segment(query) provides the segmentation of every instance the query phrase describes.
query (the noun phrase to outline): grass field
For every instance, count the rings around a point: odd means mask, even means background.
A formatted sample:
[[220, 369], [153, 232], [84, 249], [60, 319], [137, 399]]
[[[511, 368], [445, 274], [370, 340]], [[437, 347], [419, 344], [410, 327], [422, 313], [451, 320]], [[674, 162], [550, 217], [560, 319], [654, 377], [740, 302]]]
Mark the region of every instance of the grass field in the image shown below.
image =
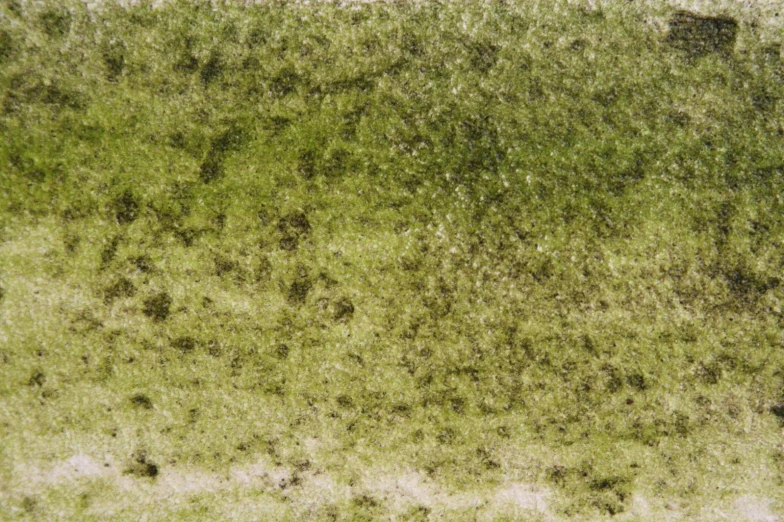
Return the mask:
[[61, 520], [782, 520], [784, 505], [784, 68], [781, 26], [729, 16], [702, 20], [650, 2], [437, 2], [346, 4], [273, 2], [251, 6], [185, 1], [124, 7], [110, 2], [90, 9], [77, 2], [0, 0], [0, 519]]

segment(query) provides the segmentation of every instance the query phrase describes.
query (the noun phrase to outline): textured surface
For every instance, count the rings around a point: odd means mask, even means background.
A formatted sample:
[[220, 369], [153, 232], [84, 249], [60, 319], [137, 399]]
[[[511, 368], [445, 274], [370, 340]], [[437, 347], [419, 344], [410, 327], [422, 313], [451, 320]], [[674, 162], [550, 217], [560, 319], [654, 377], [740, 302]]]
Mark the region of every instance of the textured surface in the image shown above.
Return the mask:
[[781, 520], [782, 510], [784, 395], [784, 236], [784, 69], [775, 4], [665, 4], [639, 2], [270, 4], [249, 7], [177, 1], [157, 7], [5, 1], [0, 9], [0, 518], [92, 520], [304, 520]]

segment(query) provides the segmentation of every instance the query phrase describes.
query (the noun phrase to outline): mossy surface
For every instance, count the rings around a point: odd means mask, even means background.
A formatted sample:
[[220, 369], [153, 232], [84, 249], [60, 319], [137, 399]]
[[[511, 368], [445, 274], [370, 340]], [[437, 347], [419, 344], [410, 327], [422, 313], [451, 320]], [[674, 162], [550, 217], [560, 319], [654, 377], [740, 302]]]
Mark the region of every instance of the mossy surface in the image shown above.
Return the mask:
[[20, 518], [137, 519], [144, 511], [162, 519], [371, 520], [395, 517], [408, 520], [660, 519], [664, 515], [709, 520], [756, 502], [772, 516], [784, 507], [784, 310], [784, 67], [780, 34], [762, 35], [750, 23], [725, 17], [706, 19], [631, 2], [608, 3], [602, 9], [538, 2], [212, 5], [204, 1], [87, 9], [78, 2], [21, 3], [5, 0], [0, 8], [0, 510]]

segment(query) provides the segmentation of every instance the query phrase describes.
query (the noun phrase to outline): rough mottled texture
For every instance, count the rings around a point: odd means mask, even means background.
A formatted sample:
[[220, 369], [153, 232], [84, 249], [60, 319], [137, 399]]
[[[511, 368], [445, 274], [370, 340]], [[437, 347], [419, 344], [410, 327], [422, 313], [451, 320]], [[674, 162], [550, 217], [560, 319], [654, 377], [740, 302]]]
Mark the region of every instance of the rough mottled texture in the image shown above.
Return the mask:
[[3, 517], [83, 520], [193, 519], [280, 520], [779, 520], [783, 511], [784, 287], [784, 69], [775, 4], [614, 2], [262, 4], [250, 7], [181, 1], [152, 6], [6, 1], [0, 3], [0, 511]]

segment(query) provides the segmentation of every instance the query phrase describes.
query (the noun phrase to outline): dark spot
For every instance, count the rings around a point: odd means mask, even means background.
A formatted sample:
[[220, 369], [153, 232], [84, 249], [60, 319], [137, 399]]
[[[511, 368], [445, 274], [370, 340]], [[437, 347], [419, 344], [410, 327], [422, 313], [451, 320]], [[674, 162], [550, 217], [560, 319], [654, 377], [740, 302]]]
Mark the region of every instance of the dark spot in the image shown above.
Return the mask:
[[499, 50], [500, 50], [498, 46], [489, 41], [483, 42], [475, 42], [470, 45], [470, 65], [484, 75], [486, 73], [497, 63]]
[[30, 513], [36, 510], [38, 503], [34, 497], [26, 496], [22, 500], [22, 509], [26, 512]]
[[311, 226], [305, 213], [300, 211], [295, 211], [281, 218], [278, 223], [278, 230], [281, 235], [280, 246], [282, 250], [292, 251], [298, 249], [299, 241], [310, 233]]
[[43, 30], [49, 37], [56, 38], [60, 38], [66, 35], [71, 29], [72, 18], [70, 13], [67, 9], [63, 8], [58, 9], [53, 7], [43, 12], [39, 17], [39, 22]]
[[298, 164], [298, 170], [304, 179], [308, 180], [314, 178], [318, 172], [316, 161], [316, 156], [314, 152], [310, 150], [307, 150], [300, 153]]
[[784, 403], [780, 403], [775, 405], [770, 408], [770, 412], [775, 416], [776, 416], [779, 423], [784, 426]]
[[270, 224], [271, 220], [270, 212], [267, 208], [262, 208], [257, 212], [257, 216], [261, 225], [266, 226]]
[[570, 46], [569, 46], [572, 51], [578, 52], [584, 50], [587, 45], [587, 41], [584, 39], [579, 38], [581, 39], [576, 39], [571, 42]]
[[283, 97], [295, 91], [301, 80], [299, 75], [292, 66], [286, 66], [276, 73], [269, 83], [269, 89], [274, 96]]
[[333, 278], [326, 272], [322, 271], [318, 276], [318, 280], [324, 284], [327, 289], [332, 288], [338, 284], [338, 281]]
[[104, 302], [109, 305], [119, 298], [128, 298], [133, 297], [136, 293], [136, 288], [132, 282], [127, 277], [121, 277], [114, 283], [103, 289], [104, 298]]
[[217, 255], [215, 259], [215, 268], [217, 276], [222, 276], [236, 270], [238, 266], [237, 262], [227, 258], [220, 255]]
[[615, 393], [619, 391], [623, 386], [623, 382], [619, 373], [618, 370], [610, 366], [607, 366], [603, 368], [604, 373], [607, 375], [607, 379], [605, 385], [606, 388], [609, 393]]
[[184, 336], [176, 339], [172, 341], [171, 345], [175, 348], [179, 350], [184, 353], [192, 352], [197, 346], [197, 341], [192, 337], [188, 336]]
[[624, 479], [617, 477], [609, 477], [607, 478], [595, 479], [591, 481], [589, 486], [591, 490], [599, 491], [613, 489], [618, 485], [624, 482]]
[[353, 318], [353, 316], [355, 309], [353, 304], [347, 297], [343, 297], [337, 301], [334, 305], [334, 312], [333, 317], [336, 321], [345, 322]]
[[272, 264], [266, 256], [264, 256], [259, 259], [259, 262], [255, 270], [255, 278], [257, 282], [262, 282], [269, 281], [271, 277], [273, 267]]
[[300, 280], [298, 279], [291, 284], [288, 294], [289, 301], [299, 304], [304, 303], [310, 290], [312, 285], [309, 279], [304, 279]]
[[0, 30], [0, 65], [11, 56], [15, 50], [16, 46], [13, 38], [9, 32], [5, 30]]
[[492, 458], [492, 454], [488, 449], [481, 447], [476, 449], [477, 458], [478, 457], [486, 469], [496, 469], [500, 468], [500, 464], [496, 460]]
[[184, 51], [173, 65], [174, 70], [177, 71], [187, 73], [192, 73], [198, 70], [199, 66], [198, 58], [191, 53], [189, 49]]
[[222, 353], [221, 347], [219, 342], [215, 340], [211, 340], [207, 342], [208, 354], [213, 357], [219, 357]]
[[191, 247], [193, 243], [198, 236], [201, 231], [188, 227], [178, 228], [174, 231], [174, 235], [182, 242], [185, 247]]
[[203, 84], [208, 84], [222, 75], [223, 71], [223, 66], [221, 57], [219, 53], [213, 51], [210, 55], [207, 61], [201, 71], [200, 77]]
[[582, 338], [582, 342], [584, 349], [592, 354], [597, 354], [597, 351], [595, 343], [593, 339], [590, 335], [586, 334]]
[[5, 288], [1, 285], [0, 286], [0, 300], [1, 302], [4, 298], [6, 294], [6, 292]]
[[272, 116], [269, 120], [268, 126], [274, 133], [278, 133], [286, 129], [290, 124], [292, 120], [288, 118], [279, 116]]
[[139, 203], [136, 197], [130, 190], [126, 190], [118, 197], [114, 200], [113, 207], [115, 211], [115, 216], [119, 224], [127, 224], [137, 220], [139, 213]]
[[151, 258], [146, 255], [142, 255], [131, 259], [132, 262], [138, 270], [144, 273], [149, 273], [153, 271], [154, 265]]
[[303, 304], [306, 300], [308, 294], [312, 286], [312, 282], [309, 277], [306, 268], [300, 264], [297, 269], [297, 274], [292, 284], [290, 285], [288, 293], [288, 298], [291, 303], [298, 304]]
[[691, 431], [690, 421], [689, 416], [681, 412], [675, 412], [673, 415], [673, 425], [677, 434], [685, 438]]
[[344, 408], [350, 408], [354, 406], [353, 400], [350, 396], [346, 395], [341, 395], [337, 397], [336, 401], [338, 405]]
[[223, 173], [223, 160], [222, 155], [210, 151], [202, 162], [200, 166], [199, 174], [201, 181], [207, 184], [222, 177]]
[[150, 398], [144, 394], [139, 393], [134, 395], [130, 398], [131, 403], [135, 406], [144, 409], [149, 410], [153, 408], [152, 402]]
[[552, 467], [547, 470], [547, 475], [548, 479], [560, 486], [562, 486], [567, 476], [567, 469], [562, 466], [557, 465]]
[[164, 321], [169, 316], [172, 299], [167, 292], [161, 292], [147, 298], [144, 302], [143, 314], [155, 321]]
[[394, 413], [400, 415], [404, 417], [409, 417], [411, 413], [411, 408], [408, 404], [404, 404], [400, 403], [402, 404], [397, 404], [392, 407], [391, 410]]
[[319, 172], [323, 174], [327, 177], [338, 177], [349, 169], [353, 155], [352, 152], [343, 148], [336, 148], [328, 152]]
[[38, 370], [33, 373], [28, 382], [28, 386], [36, 386], [41, 387], [46, 381], [46, 376], [42, 371]]
[[140, 450], [133, 455], [133, 461], [125, 471], [125, 473], [142, 477], [155, 478], [159, 472], [158, 466], [148, 458], [146, 451]]
[[102, 57], [107, 70], [107, 79], [111, 82], [116, 82], [123, 72], [125, 68], [125, 44], [121, 41], [113, 41], [105, 45], [102, 51]]
[[684, 51], [689, 57], [698, 57], [712, 53], [731, 54], [735, 45], [738, 29], [738, 24], [734, 19], [727, 17], [706, 17], [688, 11], [680, 10], [675, 13], [669, 22], [670, 29], [666, 42], [674, 48]]
[[169, 136], [169, 145], [173, 148], [182, 150], [186, 148], [187, 144], [186, 138], [183, 133], [178, 131], [179, 132], [175, 132]]
[[446, 428], [440, 432], [437, 436], [437, 441], [441, 444], [451, 444], [456, 441], [457, 436], [457, 432], [452, 428]]
[[357, 506], [361, 508], [373, 508], [378, 506], [379, 502], [374, 498], [368, 495], [364, 494], [363, 495], [355, 496], [353, 499], [353, 503]]
[[629, 386], [636, 390], [641, 391], [645, 390], [647, 387], [644, 376], [638, 373], [635, 373], [627, 376], [626, 381]]
[[716, 360], [705, 363], [700, 362], [696, 372], [696, 374], [702, 382], [713, 385], [719, 382], [723, 375], [723, 368]]
[[284, 359], [288, 358], [289, 354], [289, 347], [285, 344], [280, 344], [276, 347], [275, 354], [279, 359]]
[[122, 239], [122, 235], [116, 235], [106, 244], [101, 252], [101, 261], [103, 265], [109, 264], [115, 257], [120, 243]]
[[224, 155], [230, 152], [239, 150], [252, 136], [237, 122], [233, 121], [229, 123], [227, 128], [212, 138], [210, 142], [210, 152], [219, 155]]
[[73, 232], [67, 232], [64, 241], [64, 245], [65, 251], [69, 254], [74, 254], [78, 250], [81, 239], [79, 235]]

